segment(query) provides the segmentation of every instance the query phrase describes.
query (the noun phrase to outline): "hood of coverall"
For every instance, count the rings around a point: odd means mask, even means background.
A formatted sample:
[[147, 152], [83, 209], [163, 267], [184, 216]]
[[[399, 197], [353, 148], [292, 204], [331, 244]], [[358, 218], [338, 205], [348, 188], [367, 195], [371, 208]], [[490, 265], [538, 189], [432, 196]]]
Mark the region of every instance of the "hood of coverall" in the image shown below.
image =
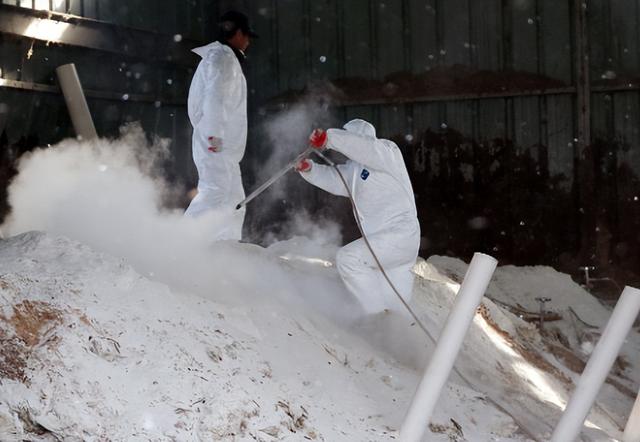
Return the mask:
[[346, 131], [359, 135], [372, 137], [376, 139], [376, 130], [374, 126], [370, 123], [364, 120], [360, 119], [353, 119], [345, 124], [343, 127]]

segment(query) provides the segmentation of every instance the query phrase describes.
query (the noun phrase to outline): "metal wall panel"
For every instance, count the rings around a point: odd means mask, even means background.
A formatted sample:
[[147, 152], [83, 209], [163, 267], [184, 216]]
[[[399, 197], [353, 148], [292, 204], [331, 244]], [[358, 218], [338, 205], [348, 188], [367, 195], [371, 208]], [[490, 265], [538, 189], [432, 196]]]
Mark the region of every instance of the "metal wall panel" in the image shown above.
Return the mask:
[[444, 103], [425, 103], [423, 104], [416, 104], [412, 106], [413, 122], [413, 129], [416, 134], [420, 134], [430, 128], [436, 130], [440, 128], [445, 121], [445, 110]]
[[308, 2], [299, 0], [277, 0], [276, 5], [276, 15], [279, 29], [277, 36], [279, 84], [281, 90], [294, 89], [302, 89], [308, 82], [309, 66], [310, 60], [308, 48], [308, 26], [309, 18], [306, 7]]
[[639, 5], [637, 1], [633, 0], [618, 0], [609, 2], [611, 13], [611, 29], [616, 31], [612, 33], [612, 45], [609, 49], [610, 56], [613, 60], [612, 65], [613, 70], [619, 75], [632, 74], [637, 74], [639, 70], [639, 56], [638, 45], [639, 31], [638, 27], [639, 13]]
[[482, 143], [487, 143], [497, 139], [505, 140], [508, 136], [507, 131], [506, 116], [507, 112], [505, 99], [487, 99], [478, 101], [478, 122], [477, 139]]
[[447, 127], [455, 130], [461, 133], [464, 137], [473, 138], [474, 134], [474, 127], [476, 119], [476, 115], [473, 101], [455, 101], [455, 102], [446, 102], [446, 118], [443, 122]]
[[447, 65], [461, 64], [462, 65], [469, 65], [471, 61], [471, 48], [470, 33], [471, 25], [469, 13], [469, 4], [468, 0], [441, 0], [439, 3], [439, 30], [442, 40], [439, 57], [442, 64]]
[[640, 94], [637, 92], [621, 92], [613, 95], [613, 108], [614, 132], [619, 149], [617, 153], [618, 165], [626, 164], [636, 174], [640, 177], [640, 129], [639, 125], [640, 109]]
[[[417, 104], [412, 106], [413, 128], [416, 140], [420, 139], [427, 129], [440, 127], [445, 106], [441, 103], [428, 103], [426, 104]], [[430, 161], [430, 153], [426, 144], [422, 142], [414, 146], [410, 165], [415, 173], [425, 173], [429, 167]], [[415, 189], [418, 198], [420, 197], [421, 189]]]
[[[139, 60], [123, 54], [68, 45], [51, 43], [7, 34], [0, 34], [0, 79], [23, 81], [27, 87], [32, 84], [56, 86], [55, 68], [59, 65], [71, 62], [75, 63], [82, 83], [88, 93], [88, 103], [100, 135], [117, 137], [121, 124], [138, 120], [149, 134], [171, 139], [174, 162], [167, 171], [173, 176], [192, 181], [195, 177], [190, 150], [190, 128], [185, 107], [153, 102], [153, 96], [160, 96], [169, 101], [184, 102], [193, 71], [189, 66], [180, 66], [158, 60]], [[163, 32], [171, 41], [177, 32], [187, 39], [189, 35], [204, 35], [206, 26], [211, 27], [213, 0], [200, 0], [193, 2], [178, 2], [166, 0], [151, 3], [145, 0], [127, 2], [100, 0], [71, 0], [55, 9], [60, 11], [111, 22], [120, 26], [117, 32], [126, 40], [129, 27]], [[8, 112], [3, 119], [2, 130], [6, 130], [10, 145], [32, 146], [53, 143], [73, 134], [66, 107], [61, 95], [53, 88], [47, 93], [1, 87], [0, 102], [7, 106]], [[145, 94], [147, 102], [126, 100], [128, 95]], [[106, 92], [112, 99], [92, 98], [91, 91]], [[3, 0], [3, 4], [11, 5], [11, 1]]]
[[570, 187], [573, 181], [574, 169], [574, 153], [573, 144], [574, 132], [573, 127], [574, 115], [574, 107], [572, 97], [565, 95], [553, 95], [544, 98], [547, 102], [546, 108], [547, 132], [547, 136], [546, 145], [548, 149], [548, 154], [549, 174], [552, 176], [563, 175], [567, 178], [564, 183], [566, 190]]
[[114, 24], [121, 25], [125, 26], [125, 23], [122, 23], [122, 18], [124, 18], [124, 12], [127, 8], [126, 2], [119, 2], [116, 0], [97, 0], [97, 17], [99, 20]]
[[613, 120], [613, 108], [612, 95], [608, 93], [591, 94], [591, 118], [592, 140], [596, 140], [605, 141], [613, 139], [613, 133], [614, 129]]
[[83, 14], [83, 5], [82, 7], [83, 0], [69, 0], [67, 1], [68, 5], [68, 8], [66, 12], [73, 15], [82, 16]]
[[588, 6], [588, 33], [589, 41], [592, 42], [589, 53], [590, 74], [592, 79], [600, 79], [607, 71], [615, 69], [611, 55], [612, 38], [610, 0], [590, 0]]
[[541, 137], [539, 97], [525, 97], [523, 98], [513, 98], [513, 133], [510, 138], [514, 140], [516, 150], [520, 153], [528, 150], [533, 157], [537, 157], [537, 151], [538, 147], [541, 143]]
[[409, 39], [405, 34], [403, 0], [387, 0], [383, 2], [374, 2], [371, 13], [373, 17], [375, 30], [371, 47], [373, 47], [377, 66], [378, 76], [381, 78], [391, 73], [405, 70], [405, 40]]
[[410, 31], [409, 39], [411, 60], [411, 71], [415, 73], [421, 73], [432, 68], [436, 65], [438, 60], [439, 48], [437, 43], [436, 4], [436, 0], [408, 0], [407, 6], [408, 10], [407, 17], [407, 21]]
[[478, 69], [491, 70], [499, 70], [503, 68], [502, 25], [501, 4], [501, 0], [486, 0], [481, 2], [475, 1], [471, 1], [469, 6], [470, 10], [471, 23], [470, 38], [471, 50], [470, 54], [471, 60], [471, 64]]
[[407, 117], [408, 107], [403, 105], [388, 105], [380, 108], [378, 119], [379, 121], [377, 129], [380, 133], [384, 133], [389, 137], [397, 137], [404, 138], [412, 133], [411, 124]]
[[344, 28], [348, 33], [348, 38], [344, 37], [344, 72], [346, 77], [354, 77], [375, 78], [378, 76], [377, 69], [373, 62], [373, 51], [371, 45], [372, 27], [370, 6], [371, 2], [368, 0], [351, 0], [348, 2], [340, 2]]
[[[279, 57], [278, 36], [276, 22], [276, 10], [274, 0], [254, 0], [253, 6], [249, 11], [253, 26], [260, 37], [252, 42], [248, 52], [248, 59], [247, 64], [249, 72], [247, 80], [250, 92], [250, 110], [255, 111], [258, 106], [263, 104], [270, 98], [276, 95], [279, 91], [278, 71], [279, 67]], [[221, 10], [226, 11], [230, 7], [225, 7]]]
[[539, 34], [538, 43], [540, 47], [539, 51], [541, 55], [541, 72], [552, 78], [563, 80], [567, 84], [571, 84], [573, 63], [570, 21], [571, 13], [568, 1], [560, 2], [557, 0], [538, 0], [539, 10]]
[[520, 0], [511, 2], [510, 9], [506, 12], [510, 12], [510, 34], [507, 38], [511, 40], [511, 52], [510, 57], [512, 62], [509, 67], [515, 70], [521, 70], [529, 72], [538, 72], [538, 34], [539, 20], [536, 0]]
[[98, 19], [99, 17], [98, 13], [99, 5], [99, 0], [82, 0], [82, 14], [84, 17]]
[[338, 7], [339, 0], [332, 0], [316, 1], [308, 0], [309, 13], [309, 45], [311, 78], [332, 79], [340, 76], [342, 67], [340, 46], [342, 46], [343, 31], [335, 26], [339, 23], [339, 5]]
[[[1, 0], [1, 4], [19, 6], [31, 9], [47, 9], [52, 5], [50, 10], [99, 20], [121, 26], [162, 33], [170, 35], [179, 31], [186, 37], [197, 39], [203, 39], [209, 32], [218, 8], [216, 0], [190, 0], [185, 2], [172, 0], [158, 0], [151, 5], [148, 0], [131, 0], [124, 2], [117, 0], [66, 0], [60, 1], [38, 0], [37, 4], [29, 0]], [[235, 1], [226, 3], [247, 3]]]
[[352, 106], [345, 109], [345, 122], [355, 118], [359, 118], [364, 119], [371, 122], [375, 124], [377, 120], [377, 109], [370, 106]]

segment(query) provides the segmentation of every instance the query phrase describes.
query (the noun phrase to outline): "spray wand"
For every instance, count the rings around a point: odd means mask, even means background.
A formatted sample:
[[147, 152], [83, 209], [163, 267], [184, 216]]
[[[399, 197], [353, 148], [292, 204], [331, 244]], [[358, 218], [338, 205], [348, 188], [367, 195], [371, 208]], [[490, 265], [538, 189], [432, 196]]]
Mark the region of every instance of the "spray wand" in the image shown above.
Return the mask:
[[316, 148], [309, 146], [308, 148], [288, 163], [281, 169], [264, 183], [256, 189], [243, 200], [236, 205], [235, 209], [238, 210], [243, 207], [249, 202], [259, 195], [287, 172], [291, 169], [295, 167], [300, 161], [308, 156]]

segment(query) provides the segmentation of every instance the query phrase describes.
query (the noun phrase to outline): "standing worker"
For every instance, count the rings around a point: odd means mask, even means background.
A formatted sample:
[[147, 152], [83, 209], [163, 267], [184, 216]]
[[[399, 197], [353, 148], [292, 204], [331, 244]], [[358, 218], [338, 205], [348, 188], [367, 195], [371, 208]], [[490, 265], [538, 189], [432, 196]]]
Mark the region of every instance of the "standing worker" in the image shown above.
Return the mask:
[[[352, 196], [362, 230], [388, 277], [406, 302], [411, 298], [413, 283], [413, 274], [411, 270], [417, 258], [420, 241], [420, 230], [412, 187], [402, 155], [397, 145], [389, 140], [377, 139], [374, 125], [360, 119], [355, 119], [344, 125], [344, 129], [315, 130], [310, 137], [311, 146], [320, 149], [332, 149], [345, 155], [349, 160], [337, 167], [348, 185], [349, 193], [335, 168], [304, 159], [295, 167], [306, 181], [332, 194], [347, 197]], [[337, 268], [342, 279], [349, 290], [358, 300], [367, 314], [373, 314], [388, 310], [401, 310], [402, 304], [384, 277], [362, 237], [339, 249], [336, 259]]]
[[244, 154], [247, 137], [247, 87], [241, 64], [251, 40], [258, 36], [250, 27], [247, 15], [234, 11], [229, 11], [220, 17], [218, 41], [192, 50], [202, 58], [193, 77], [188, 96], [188, 113], [193, 128], [192, 151], [199, 178], [197, 194], [185, 212], [186, 216], [196, 217], [208, 213], [216, 212], [221, 219], [212, 235], [212, 240], [241, 240], [245, 209], [235, 211], [235, 204], [244, 198], [244, 192], [239, 164]]

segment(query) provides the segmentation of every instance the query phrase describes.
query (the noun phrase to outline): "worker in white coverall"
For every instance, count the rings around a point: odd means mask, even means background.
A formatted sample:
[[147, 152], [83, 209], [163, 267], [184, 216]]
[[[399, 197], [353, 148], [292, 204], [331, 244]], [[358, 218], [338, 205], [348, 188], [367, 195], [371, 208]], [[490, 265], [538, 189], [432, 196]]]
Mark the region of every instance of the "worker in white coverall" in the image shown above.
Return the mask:
[[[343, 129], [315, 130], [310, 139], [311, 146], [321, 149], [332, 149], [345, 155], [349, 161], [337, 166], [344, 178], [355, 203], [361, 227], [383, 268], [404, 300], [408, 302], [411, 298], [413, 283], [413, 274], [411, 270], [417, 258], [420, 240], [420, 230], [412, 187], [402, 155], [397, 145], [389, 140], [377, 139], [374, 126], [363, 120], [358, 119], [348, 122]], [[373, 314], [388, 310], [402, 310], [402, 304], [384, 277], [362, 237], [339, 249], [336, 259], [337, 269], [349, 291], [354, 294], [367, 314]], [[299, 162], [296, 168], [305, 180], [334, 195], [349, 197], [347, 189], [334, 168], [305, 159]]]
[[235, 205], [245, 197], [239, 164], [244, 155], [247, 136], [247, 86], [241, 65], [251, 38], [257, 36], [250, 27], [247, 16], [235, 11], [229, 11], [220, 18], [220, 33], [218, 41], [192, 50], [202, 58], [193, 77], [188, 96], [188, 113], [193, 128], [192, 151], [199, 178], [196, 195], [185, 212], [187, 216], [195, 217], [209, 213], [215, 213], [218, 218], [212, 240], [241, 240], [245, 209], [235, 210]]

